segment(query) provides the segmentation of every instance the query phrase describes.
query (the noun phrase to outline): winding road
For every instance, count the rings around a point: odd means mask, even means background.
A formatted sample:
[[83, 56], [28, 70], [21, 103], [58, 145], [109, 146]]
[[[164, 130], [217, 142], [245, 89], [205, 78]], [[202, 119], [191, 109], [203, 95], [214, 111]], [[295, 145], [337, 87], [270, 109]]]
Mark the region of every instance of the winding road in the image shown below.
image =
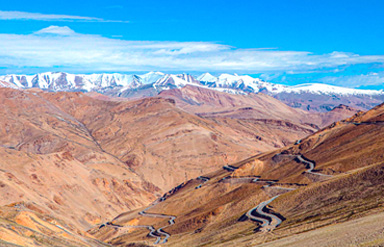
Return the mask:
[[[248, 211], [245, 215], [250, 219], [261, 223], [261, 231], [266, 232], [271, 231], [281, 224], [282, 220], [278, 216], [262, 211], [266, 206], [281, 195], [278, 195], [268, 200], [263, 202], [262, 202], [253, 208]], [[260, 176], [254, 177], [232, 177], [228, 176], [221, 179], [220, 182], [223, 182], [227, 180], [234, 180], [239, 181], [244, 180], [249, 183], [254, 183], [263, 182], [268, 184], [261, 188], [270, 188], [291, 191], [297, 188], [289, 188], [278, 186], [272, 187], [270, 186], [278, 182], [278, 180], [260, 180]]]
[[[264, 211], [265, 207], [281, 195], [278, 195], [273, 197], [266, 201], [262, 202], [253, 208], [250, 209], [245, 215], [250, 219], [261, 223], [261, 231], [266, 232], [271, 231], [277, 227], [282, 223], [282, 219], [275, 215]], [[287, 192], [295, 190], [297, 188], [291, 188], [276, 186], [270, 187], [274, 184], [278, 182], [278, 180], [261, 180], [259, 176], [255, 177], [233, 177], [229, 176], [221, 179], [221, 182], [232, 179], [237, 181], [246, 180], [246, 182], [253, 183], [263, 182], [268, 183], [261, 188], [270, 188], [282, 190], [286, 190]], [[306, 159], [303, 155], [299, 154], [300, 155], [282, 154], [277, 154], [297, 158], [297, 161], [306, 165], [308, 169], [305, 172], [309, 174], [318, 175], [316, 176], [333, 177], [330, 175], [314, 172], [313, 171], [315, 168], [315, 162]], [[234, 172], [238, 168], [230, 165], [226, 165], [222, 168], [230, 172]], [[205, 181], [196, 187], [196, 189], [201, 188], [202, 184], [208, 181], [210, 179], [203, 177], [197, 177]], [[297, 144], [301, 143], [300, 139]]]
[[315, 167], [315, 163], [304, 158], [303, 155], [295, 155], [295, 156], [300, 162], [305, 164], [309, 166], [309, 168], [306, 172], [310, 174], [321, 176], [330, 177], [332, 177], [332, 175], [330, 175], [319, 173], [313, 172], [313, 171]]
[[[153, 226], [149, 225], [126, 226], [118, 225], [108, 222], [107, 225], [117, 228], [127, 227], [132, 228], [145, 228], [149, 230], [149, 236], [157, 239], [154, 244], [165, 244], [171, 236], [170, 234], [164, 231], [165, 228], [175, 224], [176, 216], [163, 214], [147, 213], [147, 211], [167, 198], [163, 196], [141, 211], [138, 214], [144, 217], [164, 218], [168, 218], [168, 225], [161, 227], [156, 230]], [[282, 219], [275, 215], [264, 211], [265, 207], [281, 195], [277, 195], [261, 203], [247, 211], [248, 212], [244, 215], [252, 221], [261, 222], [260, 231], [265, 232], [272, 231], [282, 223]], [[228, 176], [221, 179], [220, 181], [224, 181], [232, 179], [239, 180], [244, 180], [249, 183], [257, 183], [261, 182], [268, 183], [261, 188], [269, 188], [291, 191], [296, 189], [294, 188], [289, 188], [278, 186], [270, 186], [278, 182], [278, 180], [265, 180], [260, 179], [260, 176], [248, 177], [232, 177]], [[276, 155], [288, 156], [296, 158], [298, 162], [305, 164], [308, 168], [305, 173], [321, 176], [331, 177], [333, 175], [329, 175], [313, 172], [315, 167], [315, 163], [307, 159], [302, 155], [280, 154], [282, 153]], [[202, 187], [204, 183], [208, 182], [211, 178], [200, 176], [196, 178], [204, 181], [194, 188], [198, 189]], [[239, 168], [229, 165], [225, 165], [222, 169], [232, 172]], [[164, 236], [163, 240], [161, 236]]]
[[281, 154], [277, 154], [277, 156], [285, 156], [292, 157], [296, 158], [299, 162], [305, 164], [309, 169], [305, 171], [307, 173], [320, 176], [329, 177], [333, 177], [333, 175], [329, 175], [320, 173], [314, 172], [313, 171], [315, 167], [315, 163], [311, 161], [306, 158], [301, 154], [297, 155], [289, 154], [283, 154], [279, 153]]
[[272, 180], [270, 181], [265, 181], [269, 184], [263, 186], [263, 188], [267, 188], [271, 186], [272, 185], [278, 181], [274, 181]]
[[343, 123], [348, 123], [356, 125], [356, 126], [361, 125], [384, 125], [384, 121], [377, 121], [375, 122], [345, 122]]
[[202, 187], [204, 183], [205, 183], [210, 180], [210, 178], [202, 176], [200, 176], [196, 179], [204, 180], [202, 181], [204, 182], [195, 187], [195, 189], [198, 189]]
[[[268, 213], [264, 212], [263, 209], [270, 203], [278, 197], [280, 196], [278, 195], [266, 201], [262, 202], [258, 205], [247, 212], [246, 216], [252, 220], [262, 222], [261, 229], [262, 227], [262, 231], [270, 231], [272, 230], [282, 223], [281, 219], [275, 215]], [[257, 214], [261, 216], [262, 217], [258, 217], [254, 215], [255, 210]], [[271, 219], [271, 221], [268, 220]]]
[[[274, 229], [282, 223], [282, 219], [275, 215], [268, 213], [264, 212], [263, 210], [267, 205], [281, 195], [278, 195], [268, 200], [263, 202], [262, 202], [247, 212], [246, 215], [248, 218], [254, 221], [261, 222], [261, 231], [265, 232], [270, 231]], [[328, 177], [333, 177], [330, 175], [314, 172], [313, 171], [315, 167], [315, 162], [311, 161], [307, 159], [302, 155], [282, 154], [281, 153], [276, 155], [288, 156], [296, 158], [299, 162], [304, 164], [309, 167], [305, 172], [314, 175]], [[295, 190], [295, 188], [288, 188], [279, 186], [275, 186], [270, 188], [279, 189], [290, 191]], [[262, 187], [267, 188], [277, 182], [275, 181], [266, 181], [268, 184]]]
[[[162, 227], [156, 230], [157, 233], [161, 235], [165, 236], [165, 237], [161, 243], [166, 243], [168, 239], [170, 236], [171, 235], [163, 230], [163, 229], [170, 226], [175, 224], [175, 222], [176, 216], [167, 215], [163, 214], [158, 214], [148, 213], [144, 212], [150, 208], [150, 207], [138, 213], [141, 215], [147, 217], [165, 218], [170, 218], [169, 222], [168, 220], [169, 225]], [[158, 241], [154, 243], [157, 244], [158, 242]], [[152, 205], [151, 207], [153, 207]]]
[[[280, 196], [281, 195], [278, 195], [273, 197], [266, 201], [262, 202], [253, 208], [252, 208], [245, 214], [250, 220], [259, 222], [261, 223], [260, 227], [260, 231], [264, 232], [268, 232], [273, 230], [281, 224], [283, 220], [279, 218], [279, 217], [273, 214], [265, 212], [264, 209], [266, 206]], [[288, 191], [286, 192], [295, 190], [297, 188], [289, 188], [277, 186], [273, 187], [270, 188], [277, 189], [285, 190]], [[273, 184], [277, 182], [273, 181], [274, 182], [265, 186], [262, 187], [266, 188]]]
[[224, 168], [222, 169], [224, 169], [231, 172], [235, 171], [235, 170], [239, 168], [237, 167], [235, 167], [231, 165], [226, 165], [222, 167]]
[[[165, 243], [167, 242], [169, 237], [170, 237], [170, 234], [164, 231], [163, 229], [170, 226], [175, 224], [175, 221], [174, 221], [177, 217], [175, 216], [163, 214], [147, 213], [146, 211], [150, 209], [159, 203], [165, 200], [163, 197], [161, 198], [160, 198], [151, 205], [145, 209], [139, 212], [138, 214], [142, 216], [148, 217], [163, 218], [169, 218], [169, 222], [168, 220], [169, 225], [162, 227], [156, 230], [157, 233], [161, 235], [165, 236], [165, 237], [161, 243]], [[156, 241], [155, 244], [159, 243], [159, 241]]]
[[[177, 218], [176, 216], [163, 214], [147, 213], [146, 211], [150, 209], [159, 203], [167, 199], [164, 197], [160, 197], [162, 198], [159, 198], [149, 206], [143, 210], [138, 213], [140, 215], [144, 217], [165, 218], [169, 218], [168, 223], [170, 225], [164, 226], [156, 230], [153, 226], [149, 225], [138, 225], [134, 226], [126, 225], [119, 225], [109, 222], [104, 225], [110, 226], [116, 228], [146, 228], [150, 231], [148, 235], [152, 237], [156, 238], [155, 245], [161, 243], [159, 244], [163, 244], [166, 243], [171, 235], [163, 230], [165, 228], [175, 224], [175, 219]], [[160, 239], [162, 234], [164, 236], [164, 240]]]

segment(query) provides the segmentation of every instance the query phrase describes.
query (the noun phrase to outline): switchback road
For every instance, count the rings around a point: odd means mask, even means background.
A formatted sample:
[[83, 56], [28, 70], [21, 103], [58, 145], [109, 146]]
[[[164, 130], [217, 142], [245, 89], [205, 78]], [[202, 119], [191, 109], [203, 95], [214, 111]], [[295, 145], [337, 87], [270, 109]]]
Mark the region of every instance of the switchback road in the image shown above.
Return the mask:
[[[263, 209], [270, 203], [278, 197], [280, 196], [278, 195], [266, 201], [262, 202], [253, 208], [249, 210], [246, 214], [246, 216], [252, 220], [257, 221], [262, 223], [261, 226], [261, 231], [265, 231], [264, 232], [273, 230], [275, 228], [282, 223], [281, 219], [275, 215], [268, 213], [264, 212]], [[262, 217], [254, 216], [256, 215], [260, 215]]]

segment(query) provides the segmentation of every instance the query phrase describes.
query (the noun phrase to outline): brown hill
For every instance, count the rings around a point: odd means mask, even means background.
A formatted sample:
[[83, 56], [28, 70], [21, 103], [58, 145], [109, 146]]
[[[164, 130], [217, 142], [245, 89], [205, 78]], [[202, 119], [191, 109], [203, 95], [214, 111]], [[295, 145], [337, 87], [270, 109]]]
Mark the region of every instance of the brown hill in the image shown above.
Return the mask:
[[180, 89], [176, 89], [163, 91], [158, 96], [174, 99], [179, 107], [189, 112], [201, 115], [208, 114], [232, 117], [238, 111], [247, 110], [246, 114], [243, 114], [243, 117], [238, 116], [234, 118], [255, 118], [258, 119], [263, 118], [285, 120], [299, 123], [303, 121], [299, 116], [305, 116], [306, 112], [302, 110], [292, 108], [271, 97], [261, 93], [259, 94], [235, 95], [214, 90], [188, 85]]
[[[71, 231], [81, 231], [106, 220], [121, 212], [137, 208], [148, 203], [168, 189], [183, 181], [199, 174], [213, 170], [222, 165], [258, 152], [272, 149], [276, 145], [283, 145], [314, 131], [311, 127], [292, 128], [292, 126], [272, 127], [261, 127], [251, 122], [246, 126], [240, 126], [238, 131], [225, 126], [219, 126], [216, 122], [189, 114], [175, 106], [173, 101], [168, 99], [150, 98], [129, 102], [103, 97], [99, 100], [80, 93], [50, 93], [39, 90], [15, 90], [4, 88], [0, 90], [0, 151], [1, 161], [0, 165], [1, 187], [0, 205], [28, 205], [19, 212], [30, 210], [34, 213], [38, 212], [44, 217], [49, 216], [63, 221]], [[273, 131], [276, 138], [275, 142], [256, 139], [256, 132]], [[288, 134], [283, 138], [277, 137], [283, 132]], [[19, 227], [29, 227], [23, 223]], [[12, 219], [4, 216], [6, 221]], [[9, 227], [8, 222], [3, 228]]]
[[15, 203], [10, 205], [0, 207], [0, 245], [5, 247], [26, 246], [56, 246], [64, 247], [71, 246], [78, 247], [111, 246], [100, 241], [83, 231], [76, 229], [72, 225], [48, 215], [41, 213], [35, 204], [19, 203]]
[[[248, 118], [238, 118], [223, 114], [212, 117], [203, 117], [191, 114], [176, 106], [173, 99], [149, 98], [132, 101], [121, 101], [95, 94], [89, 97], [81, 93], [50, 93], [39, 90], [24, 90], [0, 89], [0, 156], [2, 157], [0, 165], [0, 201], [1, 205], [10, 205], [0, 210], [0, 239], [9, 243], [18, 243], [7, 241], [18, 235], [26, 243], [53, 245], [60, 243], [64, 245], [81, 245], [85, 243], [92, 246], [96, 240], [89, 240], [84, 230], [108, 220], [122, 212], [132, 210], [147, 204], [177, 184], [202, 174], [212, 172], [224, 165], [252, 155], [285, 146], [315, 131], [315, 125], [299, 121], [295, 114], [306, 114], [285, 106], [268, 96], [260, 95], [252, 102], [253, 106], [258, 102], [260, 109]], [[36, 222], [44, 221], [32, 233], [26, 231], [31, 225], [31, 221]], [[238, 108], [236, 115], [249, 110]], [[283, 114], [281, 118], [267, 107]], [[52, 226], [54, 221], [61, 222], [58, 226]], [[255, 120], [253, 116], [263, 116]], [[80, 235], [73, 238], [76, 233]], [[80, 236], [86, 236], [85, 240]]]
[[365, 111], [370, 109], [379, 104], [383, 102], [383, 95], [340, 95], [336, 94], [332, 95], [323, 94], [305, 93], [288, 93], [285, 92], [274, 95], [275, 98], [284, 103], [292, 107], [301, 109], [312, 112], [327, 112], [331, 110], [341, 104], [347, 105], [354, 108]]
[[187, 85], [180, 89], [176, 89], [163, 91], [158, 95], [161, 97], [174, 99], [178, 107], [190, 112], [206, 118], [233, 118], [241, 120], [246, 119], [269, 120], [273, 119], [300, 125], [309, 125], [323, 127], [340, 120], [349, 117], [358, 112], [358, 110], [344, 105], [340, 105], [328, 112], [320, 113], [312, 113], [297, 108], [293, 108], [272, 97], [262, 93], [257, 94], [235, 95], [204, 88]]
[[[61, 108], [61, 104], [72, 102], [76, 98], [83, 98], [82, 94], [76, 93], [66, 93], [59, 96], [60, 100], [53, 103], [49, 100], [51, 94], [41, 92], [0, 89], [0, 140], [1, 144], [0, 151], [1, 161], [0, 165], [1, 187], [0, 199], [1, 205], [5, 205], [17, 202], [35, 203], [43, 212], [66, 220], [75, 226], [81, 228], [89, 227], [97, 222], [110, 217], [125, 208], [132, 209], [149, 202], [159, 189], [147, 182], [127, 167], [125, 163], [104, 150], [94, 138], [90, 131], [84, 124]], [[127, 200], [133, 195], [136, 200]]]
[[[190, 114], [176, 106], [173, 99], [149, 98], [126, 102], [113, 102], [107, 101], [101, 105], [90, 100], [82, 101], [77, 98], [70, 104], [61, 104], [63, 109], [80, 121], [92, 131], [92, 135], [106, 152], [110, 153], [117, 157], [146, 180], [158, 186], [162, 191], [166, 191], [184, 181], [203, 173], [213, 171], [224, 164], [247, 157], [251, 155], [287, 145], [297, 139], [314, 132], [316, 128], [307, 124], [293, 123], [282, 120], [273, 120], [267, 124], [263, 121], [250, 119], [242, 121], [226, 118], [216, 119], [203, 118]], [[58, 94], [49, 94], [50, 101], [58, 102], [62, 96]], [[289, 116], [289, 112], [284, 115]]]
[[[263, 243], [267, 246], [306, 246], [310, 243], [316, 246], [347, 246], [379, 246], [384, 244], [383, 223], [373, 218], [383, 219], [384, 167], [383, 157], [384, 149], [384, 104], [364, 113], [360, 113], [350, 119], [333, 124], [303, 139], [296, 144], [279, 150], [259, 155], [228, 166], [223, 169], [183, 183], [173, 193], [162, 198], [150, 207], [121, 214], [100, 229], [94, 229], [89, 232], [99, 239], [116, 246], [124, 246], [130, 243], [152, 243], [157, 239], [147, 235], [149, 231], [139, 226], [152, 225], [163, 242], [166, 239], [169, 246], [253, 246]], [[249, 217], [262, 218], [266, 223], [252, 222]], [[349, 237], [352, 232], [354, 238]], [[295, 234], [295, 238], [289, 237]]]

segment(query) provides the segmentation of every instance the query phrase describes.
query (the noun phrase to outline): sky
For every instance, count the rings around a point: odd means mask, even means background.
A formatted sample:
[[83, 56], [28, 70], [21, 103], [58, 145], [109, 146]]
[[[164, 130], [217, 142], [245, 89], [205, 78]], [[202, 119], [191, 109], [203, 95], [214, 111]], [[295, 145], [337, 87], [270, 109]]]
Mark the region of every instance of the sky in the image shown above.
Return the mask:
[[139, 73], [151, 71], [197, 74], [207, 72], [214, 74], [227, 73], [248, 74], [272, 82], [293, 85], [301, 83], [324, 83], [355, 88], [374, 89], [384, 89], [384, 1], [378, 0], [263, 0], [229, 0], [196, 0], [190, 1], [162, 0], [92, 0], [73, 1], [20, 0], [10, 1], [0, 0], [0, 74], [30, 74], [51, 71], [58, 71], [74, 73]]

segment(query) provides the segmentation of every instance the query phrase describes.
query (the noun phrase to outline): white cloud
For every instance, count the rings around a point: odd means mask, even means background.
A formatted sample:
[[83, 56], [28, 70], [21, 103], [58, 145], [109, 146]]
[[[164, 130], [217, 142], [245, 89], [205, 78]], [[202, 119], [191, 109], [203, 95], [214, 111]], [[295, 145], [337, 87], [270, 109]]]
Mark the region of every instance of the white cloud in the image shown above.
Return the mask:
[[9, 34], [0, 34], [0, 67], [15, 71], [19, 68], [26, 70], [30, 68], [43, 68], [47, 70], [58, 68], [70, 72], [125, 71], [145, 71], [152, 70], [175, 71], [238, 71], [257, 73], [278, 73], [290, 71], [294, 73], [324, 69], [330, 69], [345, 65], [372, 63], [384, 63], [384, 56], [361, 56], [356, 54], [340, 52], [334, 52], [329, 54], [315, 55], [309, 52], [291, 51], [282, 51], [271, 49], [238, 49], [225, 45], [207, 42], [171, 42], [149, 41], [131, 41], [107, 38], [97, 35], [79, 34], [67, 27], [51, 26], [29, 35]]
[[49, 27], [42, 29], [34, 33], [37, 34], [46, 34], [63, 35], [73, 35], [76, 33], [73, 30], [66, 26], [61, 27], [59, 26], [49, 26]]
[[366, 86], [364, 87], [371, 86], [384, 85], [384, 72], [370, 72], [370, 73], [358, 75], [343, 76], [333, 77], [325, 77], [319, 80], [322, 82], [341, 86], [345, 86], [357, 88], [357, 87]]
[[17, 11], [1, 11], [0, 9], [0, 20], [26, 20], [47, 21], [52, 21], [83, 22], [127, 22], [125, 21], [121, 21], [105, 20], [101, 18], [90, 17], [78, 16], [65, 15], [49, 14], [34, 13]]

